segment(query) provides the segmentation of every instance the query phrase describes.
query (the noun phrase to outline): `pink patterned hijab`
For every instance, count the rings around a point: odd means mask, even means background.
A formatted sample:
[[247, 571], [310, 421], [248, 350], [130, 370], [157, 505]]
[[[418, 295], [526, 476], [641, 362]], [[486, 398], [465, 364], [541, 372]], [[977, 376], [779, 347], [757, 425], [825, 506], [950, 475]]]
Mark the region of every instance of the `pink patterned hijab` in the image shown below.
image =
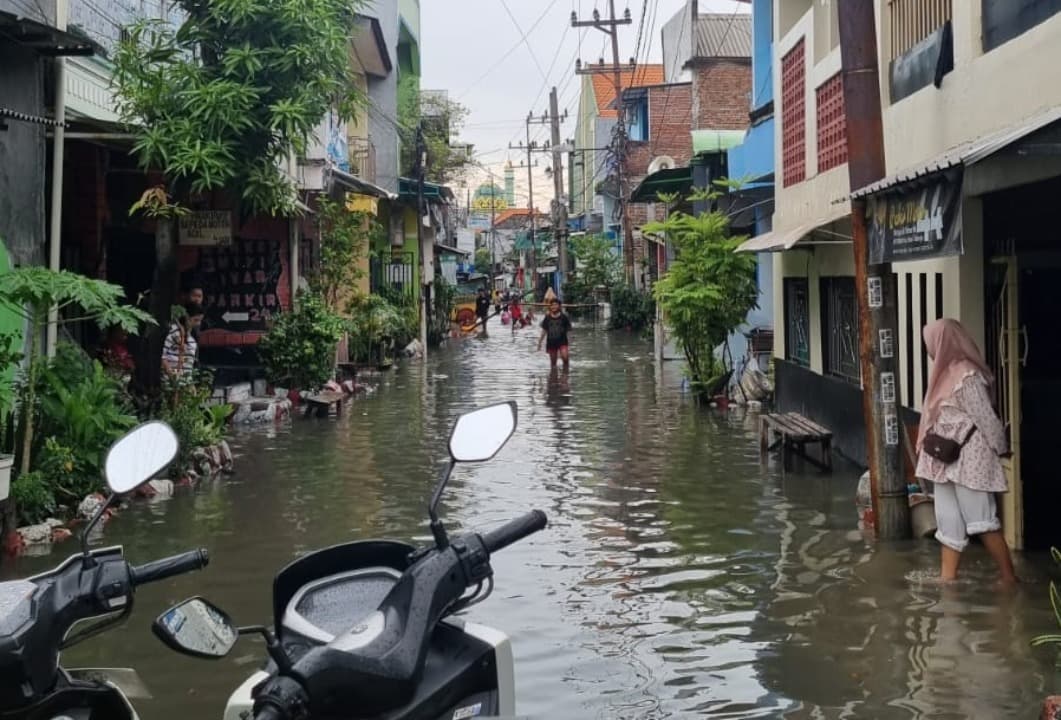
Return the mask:
[[946, 318], [934, 321], [923, 328], [923, 336], [927, 352], [933, 363], [923, 404], [917, 444], [919, 451], [926, 434], [938, 418], [944, 401], [951, 396], [959, 382], [970, 372], [977, 372], [991, 385], [994, 381], [994, 377], [974, 340], [958, 321]]

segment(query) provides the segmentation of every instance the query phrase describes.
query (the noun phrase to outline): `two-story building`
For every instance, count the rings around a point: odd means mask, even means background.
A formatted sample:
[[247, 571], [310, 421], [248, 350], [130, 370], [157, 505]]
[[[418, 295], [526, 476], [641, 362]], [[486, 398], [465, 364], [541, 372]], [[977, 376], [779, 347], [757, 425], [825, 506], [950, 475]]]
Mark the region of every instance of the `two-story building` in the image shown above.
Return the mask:
[[1006, 535], [1015, 547], [1042, 548], [1059, 540], [1048, 511], [1061, 497], [1061, 488], [1049, 472], [1050, 410], [1061, 397], [1061, 375], [1054, 368], [1061, 342], [1050, 321], [1061, 276], [1061, 250], [1052, 237], [1051, 202], [1061, 188], [1061, 88], [1048, 81], [1061, 59], [1061, 3], [1026, 0], [974, 3], [945, 0], [880, 0], [876, 6], [887, 177], [864, 188], [849, 188], [836, 3], [819, 0], [775, 2], [775, 93], [780, 99], [776, 160], [779, 173], [773, 231], [751, 240], [752, 249], [774, 251], [775, 313], [784, 320], [774, 337], [778, 403], [781, 409], [800, 411], [834, 429], [841, 451], [860, 462], [865, 456], [858, 355], [858, 326], [848, 214], [851, 193], [870, 202], [870, 262], [891, 262], [897, 282], [899, 397], [909, 423], [916, 423], [931, 366], [920, 335], [925, 324], [940, 317], [957, 318], [977, 339], [995, 370], [998, 409], [1009, 429], [1014, 456], [1005, 463], [1012, 485], [1002, 502]]

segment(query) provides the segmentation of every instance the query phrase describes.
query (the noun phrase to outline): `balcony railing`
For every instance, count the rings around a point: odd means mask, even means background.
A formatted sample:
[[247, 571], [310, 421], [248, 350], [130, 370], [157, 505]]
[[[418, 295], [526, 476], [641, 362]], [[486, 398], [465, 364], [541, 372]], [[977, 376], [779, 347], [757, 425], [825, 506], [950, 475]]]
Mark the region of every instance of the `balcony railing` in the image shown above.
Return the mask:
[[952, 0], [889, 0], [890, 25], [891, 59], [897, 59], [952, 19]]
[[349, 146], [351, 173], [369, 182], [376, 182], [376, 158], [374, 145], [369, 140], [358, 138], [349, 138]]

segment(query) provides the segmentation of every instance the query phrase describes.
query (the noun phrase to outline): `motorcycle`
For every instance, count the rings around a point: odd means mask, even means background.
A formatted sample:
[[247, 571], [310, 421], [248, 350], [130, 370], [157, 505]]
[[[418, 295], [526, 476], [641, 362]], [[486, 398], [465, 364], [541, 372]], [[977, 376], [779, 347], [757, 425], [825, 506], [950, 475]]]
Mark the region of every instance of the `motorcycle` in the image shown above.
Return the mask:
[[436, 512], [443, 492], [456, 464], [491, 460], [512, 435], [518, 418], [515, 403], [502, 403], [466, 414], [457, 419], [449, 440], [450, 461], [435, 488], [428, 509], [434, 544], [420, 549], [391, 539], [343, 543], [299, 558], [281, 570], [273, 584], [273, 627], [237, 627], [226, 612], [201, 597], [192, 597], [160, 615], [152, 627], [158, 637], [173, 650], [196, 657], [221, 658], [229, 653], [243, 634], [264, 636], [269, 661], [234, 692], [225, 708], [224, 720], [309, 720], [371, 718], [378, 720], [465, 719], [515, 714], [512, 644], [502, 632], [455, 617], [487, 597], [494, 587], [490, 555], [546, 527], [546, 514], [536, 509], [486, 534], [470, 533], [451, 541]]
[[[0, 583], [0, 719], [30, 720], [137, 720], [129, 699], [147, 695], [143, 684], [132, 669], [66, 669], [60, 666], [60, 652], [123, 622], [131, 614], [136, 587], [202, 568], [208, 564], [208, 553], [201, 549], [138, 566], [129, 565], [120, 546], [89, 550], [88, 537], [120, 495], [133, 491], [166, 467], [177, 454], [178, 440], [170, 426], [158, 421], [139, 425], [114, 443], [105, 457], [104, 474], [109, 496], [99, 507], [81, 533], [81, 550], [51, 570], [31, 578]], [[71, 634], [73, 627], [92, 620], [96, 621]]]

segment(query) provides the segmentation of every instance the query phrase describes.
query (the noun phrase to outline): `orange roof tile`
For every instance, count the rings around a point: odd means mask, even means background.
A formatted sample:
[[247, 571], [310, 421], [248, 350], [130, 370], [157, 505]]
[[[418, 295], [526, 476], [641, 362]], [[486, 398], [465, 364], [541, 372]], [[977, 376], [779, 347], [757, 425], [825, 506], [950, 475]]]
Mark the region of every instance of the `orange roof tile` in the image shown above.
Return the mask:
[[[610, 73], [596, 73], [591, 76], [599, 116], [607, 118], [617, 118], [617, 110], [609, 106], [615, 101], [615, 94], [614, 75]], [[650, 86], [664, 84], [664, 69], [662, 64], [648, 64], [639, 66], [633, 70], [623, 70], [620, 75], [620, 81], [623, 88]]]

